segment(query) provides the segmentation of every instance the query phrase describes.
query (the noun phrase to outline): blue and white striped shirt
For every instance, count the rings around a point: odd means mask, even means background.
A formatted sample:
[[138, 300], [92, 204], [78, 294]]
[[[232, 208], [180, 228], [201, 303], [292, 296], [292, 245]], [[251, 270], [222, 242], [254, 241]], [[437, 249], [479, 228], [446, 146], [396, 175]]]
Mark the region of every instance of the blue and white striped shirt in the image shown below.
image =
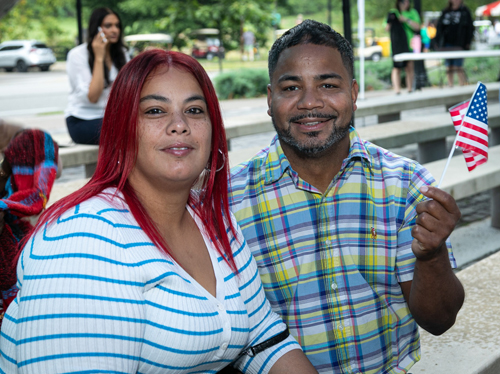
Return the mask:
[[[236, 265], [240, 272], [236, 277], [218, 254], [208, 238], [204, 236], [217, 280], [217, 289], [215, 298], [175, 262], [156, 247], [140, 228], [124, 202], [117, 198], [107, 199], [101, 194], [65, 213], [53, 224], [41, 230], [27, 243], [18, 266], [19, 294], [7, 311], [2, 327], [0, 344], [1, 354], [0, 373], [215, 373], [232, 361], [243, 348], [263, 341], [283, 331], [285, 326], [266, 300], [255, 262], [239, 231], [239, 240], [231, 240]], [[300, 348], [295, 339], [290, 338], [250, 359], [241, 360], [240, 368], [247, 373], [266, 373], [285, 352]], [[107, 193], [112, 194], [117, 190], [108, 188]]]

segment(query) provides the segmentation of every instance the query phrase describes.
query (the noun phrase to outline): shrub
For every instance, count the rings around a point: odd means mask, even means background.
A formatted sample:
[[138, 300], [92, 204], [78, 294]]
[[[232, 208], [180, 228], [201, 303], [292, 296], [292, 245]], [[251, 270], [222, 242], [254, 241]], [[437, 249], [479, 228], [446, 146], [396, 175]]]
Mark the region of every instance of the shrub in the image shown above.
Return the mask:
[[[376, 62], [370, 61], [365, 61], [365, 88], [367, 91], [388, 89], [391, 85], [391, 81], [392, 59], [388, 58]], [[360, 84], [360, 79], [359, 60], [355, 60], [355, 77]]]
[[214, 78], [214, 83], [219, 99], [223, 100], [227, 99], [246, 98], [256, 97], [266, 95], [267, 91], [267, 85], [269, 82], [268, 73], [266, 69], [241, 69], [220, 74]]

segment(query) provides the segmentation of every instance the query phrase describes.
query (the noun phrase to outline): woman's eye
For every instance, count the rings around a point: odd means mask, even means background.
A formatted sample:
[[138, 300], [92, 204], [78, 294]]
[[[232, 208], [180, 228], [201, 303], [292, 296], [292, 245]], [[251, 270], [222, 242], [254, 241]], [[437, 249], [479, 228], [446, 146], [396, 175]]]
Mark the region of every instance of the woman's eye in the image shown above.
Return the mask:
[[145, 112], [147, 114], [151, 114], [155, 115], [156, 114], [160, 114], [164, 113], [161, 109], [157, 108], [152, 108], [154, 109], [150, 109]]
[[187, 113], [192, 114], [201, 114], [205, 112], [202, 109], [198, 108], [191, 108], [187, 110]]

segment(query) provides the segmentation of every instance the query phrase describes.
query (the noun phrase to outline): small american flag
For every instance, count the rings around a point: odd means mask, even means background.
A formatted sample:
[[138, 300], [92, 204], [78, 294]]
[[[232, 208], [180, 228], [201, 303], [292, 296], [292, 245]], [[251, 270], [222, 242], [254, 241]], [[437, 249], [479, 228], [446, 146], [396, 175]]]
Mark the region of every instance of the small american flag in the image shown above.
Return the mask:
[[465, 158], [468, 170], [471, 171], [488, 160], [488, 125], [487, 102], [487, 91], [486, 86], [482, 83], [478, 83], [475, 93], [470, 101], [466, 101], [456, 105], [449, 109], [457, 136], [455, 144], [457, 147], [461, 147]]

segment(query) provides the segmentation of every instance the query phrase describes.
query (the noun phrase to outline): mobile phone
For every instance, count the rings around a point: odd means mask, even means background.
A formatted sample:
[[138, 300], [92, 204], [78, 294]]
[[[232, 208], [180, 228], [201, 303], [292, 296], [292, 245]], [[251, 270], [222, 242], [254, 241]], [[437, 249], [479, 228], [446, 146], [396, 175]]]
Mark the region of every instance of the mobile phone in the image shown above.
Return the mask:
[[98, 33], [99, 31], [100, 35], [105, 43], [107, 42], [107, 38], [105, 36], [104, 32], [103, 32], [101, 27], [99, 25], [98, 29]]

